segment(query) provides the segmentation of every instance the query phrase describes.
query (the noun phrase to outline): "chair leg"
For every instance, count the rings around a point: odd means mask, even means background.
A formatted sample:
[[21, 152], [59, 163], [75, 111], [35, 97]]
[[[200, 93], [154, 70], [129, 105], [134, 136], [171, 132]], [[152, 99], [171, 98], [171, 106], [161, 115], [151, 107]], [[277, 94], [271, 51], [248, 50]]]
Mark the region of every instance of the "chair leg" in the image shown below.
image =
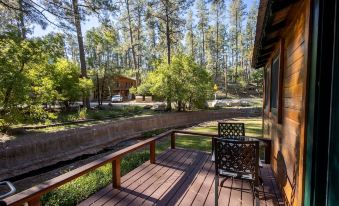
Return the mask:
[[227, 177], [223, 178], [220, 182], [220, 186], [222, 187], [224, 183], [228, 178], [229, 177]]
[[218, 175], [215, 175], [215, 206], [218, 206], [218, 193], [219, 179]]
[[253, 182], [249, 183], [251, 184], [251, 187], [253, 195], [253, 205], [258, 206], [260, 206], [259, 195], [259, 194], [256, 188], [254, 183]]
[[259, 182], [262, 187], [263, 185], [263, 180], [261, 176], [257, 177], [259, 178]]

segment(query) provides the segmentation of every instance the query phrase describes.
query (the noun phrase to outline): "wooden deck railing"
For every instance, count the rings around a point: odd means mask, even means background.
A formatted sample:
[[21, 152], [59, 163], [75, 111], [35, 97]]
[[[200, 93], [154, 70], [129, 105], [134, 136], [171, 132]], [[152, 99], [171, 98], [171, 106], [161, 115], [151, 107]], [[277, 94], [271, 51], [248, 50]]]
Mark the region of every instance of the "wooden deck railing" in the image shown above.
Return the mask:
[[[13, 206], [17, 206], [22, 205], [26, 203], [30, 206], [39, 206], [42, 204], [40, 202], [41, 196], [52, 190], [69, 182], [96, 169], [97, 168], [106, 164], [112, 164], [112, 183], [114, 188], [120, 188], [121, 182], [121, 170], [120, 166], [122, 157], [134, 151], [144, 147], [149, 146], [150, 152], [150, 163], [154, 164], [156, 159], [155, 154], [156, 141], [157, 141], [166, 137], [171, 136], [171, 148], [174, 149], [175, 145], [176, 134], [184, 134], [198, 136], [214, 137], [218, 135], [214, 133], [208, 133], [196, 132], [180, 130], [170, 130], [163, 133], [120, 150], [94, 161], [71, 171], [33, 187], [9, 197], [4, 200], [8, 205]], [[271, 140], [260, 138], [255, 138], [262, 141], [266, 144], [265, 155], [265, 161], [268, 165], [270, 162], [270, 156]]]

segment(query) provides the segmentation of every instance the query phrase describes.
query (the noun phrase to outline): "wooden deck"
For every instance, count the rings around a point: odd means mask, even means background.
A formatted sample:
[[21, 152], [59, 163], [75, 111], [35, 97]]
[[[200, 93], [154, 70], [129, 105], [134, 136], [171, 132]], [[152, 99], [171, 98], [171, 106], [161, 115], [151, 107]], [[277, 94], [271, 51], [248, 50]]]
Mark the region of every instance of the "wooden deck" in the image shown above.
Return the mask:
[[[211, 158], [209, 153], [182, 149], [170, 149], [160, 155], [156, 160], [156, 164], [145, 163], [132, 171], [121, 178], [121, 189], [113, 189], [110, 185], [91, 196], [79, 205], [140, 205], [214, 205], [214, 165], [210, 160]], [[251, 191], [249, 185], [246, 181], [234, 180], [229, 179], [225, 182], [223, 187], [219, 187], [219, 205], [241, 205], [248, 206], [253, 205], [253, 200]], [[260, 171], [264, 186], [260, 188], [260, 205], [284, 205], [273, 175], [270, 166], [264, 164]]]

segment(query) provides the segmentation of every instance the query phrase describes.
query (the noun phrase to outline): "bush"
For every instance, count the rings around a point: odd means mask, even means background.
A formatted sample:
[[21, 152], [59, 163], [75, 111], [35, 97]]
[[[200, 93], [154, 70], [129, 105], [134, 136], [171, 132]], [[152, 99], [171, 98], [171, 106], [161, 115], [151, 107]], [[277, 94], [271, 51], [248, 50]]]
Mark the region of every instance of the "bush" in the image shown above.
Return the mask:
[[145, 80], [140, 86], [140, 90], [145, 87], [145, 91], [149, 90], [150, 93], [156, 97], [166, 99], [169, 106], [172, 101], [176, 102], [179, 111], [186, 108], [187, 103], [190, 108], [203, 108], [207, 99], [211, 96], [213, 87], [212, 79], [206, 70], [199, 65], [195, 63], [193, 59], [186, 55], [180, 54], [172, 57], [172, 62], [169, 66], [165, 58], [157, 65], [155, 70], [149, 73]]
[[83, 120], [87, 118], [87, 108], [81, 108], [78, 113], [78, 119]]

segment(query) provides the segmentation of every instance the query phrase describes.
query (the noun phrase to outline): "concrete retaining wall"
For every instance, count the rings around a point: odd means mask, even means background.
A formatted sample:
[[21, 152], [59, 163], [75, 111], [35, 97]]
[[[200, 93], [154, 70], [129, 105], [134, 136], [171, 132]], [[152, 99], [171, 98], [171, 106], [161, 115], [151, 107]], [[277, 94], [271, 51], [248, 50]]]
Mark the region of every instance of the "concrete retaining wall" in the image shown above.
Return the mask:
[[97, 125], [45, 134], [46, 133], [22, 137], [16, 140], [3, 143], [0, 143], [0, 180], [28, 172], [36, 169], [54, 164], [60, 161], [69, 160], [81, 155], [95, 153], [108, 146], [113, 145], [120, 141], [140, 136], [143, 132], [164, 128], [172, 128], [188, 126], [207, 121], [238, 117], [257, 116], [261, 115], [261, 109], [255, 109], [243, 108], [235, 109], [231, 109], [212, 111], [187, 112], [163, 114], [159, 115], [118, 120], [111, 122]]

